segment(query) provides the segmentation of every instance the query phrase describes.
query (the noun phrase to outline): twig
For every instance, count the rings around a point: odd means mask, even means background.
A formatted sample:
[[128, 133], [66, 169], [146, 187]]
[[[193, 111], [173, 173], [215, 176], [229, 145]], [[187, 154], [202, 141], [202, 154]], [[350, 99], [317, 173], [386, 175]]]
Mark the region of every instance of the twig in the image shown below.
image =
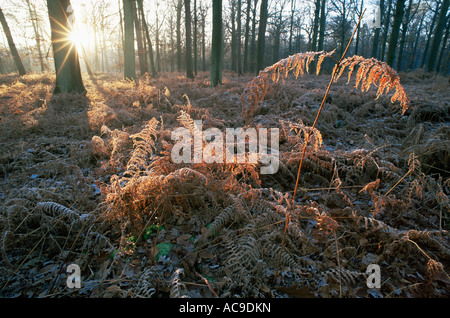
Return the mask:
[[402, 180], [403, 180], [414, 170], [410, 169], [398, 182], [397, 180], [397, 183], [393, 186], [391, 188], [385, 195], [386, 197]]
[[207, 285], [209, 289], [213, 294], [215, 297], [219, 298], [218, 294], [216, 293], [209, 283], [209, 281], [207, 279], [197, 272], [195, 273], [203, 280], [204, 280]]

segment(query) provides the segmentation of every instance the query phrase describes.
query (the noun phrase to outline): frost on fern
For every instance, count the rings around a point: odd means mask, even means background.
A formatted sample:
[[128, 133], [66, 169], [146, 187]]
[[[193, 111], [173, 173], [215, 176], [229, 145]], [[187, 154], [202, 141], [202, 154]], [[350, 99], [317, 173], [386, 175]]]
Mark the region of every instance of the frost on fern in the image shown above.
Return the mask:
[[404, 114], [408, 107], [409, 101], [408, 97], [407, 97], [403, 87], [400, 83], [400, 78], [396, 71], [384, 62], [381, 62], [374, 58], [366, 58], [359, 56], [353, 56], [343, 60], [336, 70], [335, 82], [341, 76], [346, 69], [348, 69], [348, 84], [355, 67], [355, 66], [360, 65], [356, 77], [356, 81], [355, 88], [361, 87], [362, 92], [368, 91], [371, 85], [378, 87], [377, 94], [377, 98], [384, 94], [388, 94], [391, 89], [395, 89], [395, 93], [391, 98], [391, 102], [399, 101], [402, 107], [402, 111]]
[[316, 56], [319, 56], [317, 66], [317, 75], [320, 71], [321, 65], [325, 57], [329, 56], [335, 52], [327, 52], [322, 51], [318, 52], [313, 52], [299, 53], [285, 58], [261, 71], [258, 76], [248, 83], [241, 97], [242, 109], [242, 114], [244, 119], [247, 123], [251, 121], [254, 114], [258, 107], [259, 103], [263, 101], [270, 88], [270, 83], [277, 83], [280, 79], [280, 78], [284, 80], [291, 72], [297, 79], [299, 75], [303, 76], [305, 72], [309, 72], [309, 66]]
[[[319, 74], [323, 60], [332, 55], [335, 51], [327, 52], [322, 51], [318, 52], [309, 52], [296, 54], [283, 59], [261, 71], [258, 76], [248, 83], [241, 97], [242, 111], [243, 120], [248, 124], [253, 121], [253, 116], [259, 105], [264, 99], [268, 92], [272, 83], [276, 83], [281, 79], [285, 79], [291, 72], [297, 79], [299, 75], [303, 76], [305, 72], [309, 72], [309, 67], [316, 57], [318, 57], [316, 69], [316, 74]], [[388, 94], [391, 89], [395, 89], [395, 93], [391, 98], [391, 102], [399, 101], [402, 107], [403, 114], [408, 107], [409, 101], [403, 87], [400, 83], [400, 78], [396, 71], [384, 62], [381, 62], [373, 58], [366, 58], [359, 56], [353, 56], [342, 60], [341, 63], [335, 65], [333, 72], [334, 82], [339, 79], [347, 68], [349, 81], [355, 67], [358, 65], [359, 67], [356, 77], [356, 89], [361, 83], [361, 89], [364, 93], [373, 85], [378, 87], [377, 94], [377, 98], [384, 94]]]
[[157, 138], [157, 133], [156, 129], [159, 122], [153, 117], [149, 122], [147, 122], [142, 130], [138, 133], [130, 136], [133, 141], [134, 150], [130, 159], [127, 164], [126, 171], [123, 175], [130, 177], [136, 177], [142, 169], [147, 170], [148, 166], [147, 162], [148, 158], [151, 158], [154, 153], [156, 149], [155, 142]]

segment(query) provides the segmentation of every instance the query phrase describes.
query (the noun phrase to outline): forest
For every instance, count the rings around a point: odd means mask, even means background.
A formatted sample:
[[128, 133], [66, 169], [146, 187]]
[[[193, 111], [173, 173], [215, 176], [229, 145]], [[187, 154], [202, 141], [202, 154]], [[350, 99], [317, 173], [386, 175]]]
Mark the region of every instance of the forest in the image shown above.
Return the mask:
[[0, 298], [9, 298], [345, 298], [448, 298], [450, 294], [450, 155], [449, 0], [0, 0]]

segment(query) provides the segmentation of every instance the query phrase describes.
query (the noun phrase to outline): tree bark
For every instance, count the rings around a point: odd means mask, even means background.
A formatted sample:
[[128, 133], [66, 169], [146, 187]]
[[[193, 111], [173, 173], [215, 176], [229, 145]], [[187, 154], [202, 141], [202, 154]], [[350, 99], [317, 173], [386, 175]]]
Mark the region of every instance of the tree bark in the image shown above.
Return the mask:
[[132, 6], [133, 5], [134, 24], [135, 28], [136, 39], [138, 50], [138, 54], [139, 66], [140, 74], [141, 76], [148, 72], [148, 64], [146, 58], [146, 53], [144, 49], [143, 37], [142, 34], [142, 24], [139, 18], [138, 10], [137, 9], [136, 4], [133, 0]]
[[315, 0], [315, 5], [314, 16], [313, 27], [311, 47], [310, 50], [312, 51], [316, 51], [317, 47], [318, 32], [319, 28], [320, 10], [320, 4], [321, 0]]
[[396, 7], [394, 17], [393, 25], [389, 42], [387, 60], [387, 64], [392, 67], [394, 62], [396, 49], [397, 47], [398, 40], [400, 28], [402, 21], [404, 13], [405, 3], [406, 0], [398, 0], [396, 4]]
[[[379, 50], [378, 51], [379, 43], [379, 39], [380, 35], [381, 27], [379, 28], [375, 28], [373, 40], [371, 55], [372, 57], [377, 58]], [[379, 6], [380, 18], [380, 20], [384, 10], [384, 0], [380, 0]], [[380, 23], [381, 25], [381, 20]]]
[[2, 25], [9, 47], [20, 76], [22, 76], [26, 74], [26, 72], [21, 59], [14, 42], [8, 25], [1, 8], [0, 9], [0, 21]]
[[156, 61], [156, 66], [157, 72], [160, 72], [161, 70], [160, 48], [160, 28], [159, 19], [158, 8], [156, 11], [156, 17], [155, 36], [155, 41]]
[[408, 67], [408, 69], [410, 69], [414, 68], [415, 64], [417, 64], [417, 60], [416, 53], [420, 37], [423, 23], [426, 14], [424, 12], [421, 17], [417, 31], [417, 35], [413, 45], [413, 47], [410, 60]]
[[143, 0], [136, 0], [138, 4], [139, 9], [141, 13], [142, 18], [142, 22], [146, 37], [148, 45], [149, 56], [150, 58], [150, 65], [152, 74], [152, 78], [157, 76], [157, 72], [155, 67], [153, 51], [152, 43], [150, 37], [148, 29], [148, 26], [145, 19], [145, 15], [143, 5]]
[[388, 34], [390, 22], [390, 18], [392, 7], [392, 1], [394, 0], [388, 0], [388, 8], [386, 16], [384, 23], [385, 23], [383, 34], [383, 37], [381, 46], [381, 50], [379, 59], [383, 61], [385, 61], [386, 44], [387, 44], [388, 38]]
[[194, 6], [193, 10], [194, 14], [193, 35], [193, 54], [194, 62], [193, 64], [194, 74], [197, 75], [198, 71], [198, 30], [197, 32], [198, 26], [197, 7], [197, 2], [198, 1], [194, 0]]
[[404, 49], [406, 40], [406, 36], [408, 25], [410, 21], [410, 16], [412, 5], [413, 0], [409, 0], [409, 3], [407, 8], [405, 12], [405, 16], [402, 23], [402, 28], [400, 42], [398, 55], [397, 60], [397, 67], [400, 72], [404, 67], [404, 63], [402, 63]]
[[222, 23], [222, 0], [212, 0], [212, 8], [213, 14], [212, 21], [212, 37], [211, 60], [211, 86], [215, 87], [222, 84], [222, 48], [223, 44]]
[[441, 6], [440, 15], [439, 13], [438, 22], [434, 34], [433, 40], [431, 45], [429, 57], [427, 65], [427, 70], [430, 72], [435, 70], [436, 61], [439, 48], [442, 38], [445, 26], [448, 8], [449, 8], [450, 0], [444, 0]]
[[436, 23], [438, 16], [439, 9], [440, 5], [440, 3], [436, 1], [436, 8], [435, 13], [433, 16], [433, 18], [430, 27], [429, 33], [427, 37], [427, 40], [422, 58], [421, 67], [423, 68], [425, 65], [427, 60], [429, 47], [431, 42], [432, 36], [433, 30], [434, 32], [434, 27]]
[[36, 42], [36, 46], [38, 51], [38, 55], [40, 64], [41, 72], [45, 72], [45, 67], [41, 46], [41, 38], [39, 33], [38, 20], [35, 6], [30, 3], [30, 0], [26, 0], [27, 5], [29, 10], [30, 18], [32, 22], [32, 26], [35, 34]]
[[450, 29], [450, 18], [447, 18], [447, 25], [443, 41], [442, 42], [441, 48], [438, 59], [437, 63], [436, 70], [438, 73], [440, 71], [442, 59], [445, 51], [449, 35]]
[[123, 0], [124, 20], [124, 78], [127, 80], [136, 80], [135, 61], [134, 31], [134, 27], [133, 0]]
[[241, 18], [242, 4], [241, 0], [238, 0], [237, 17], [237, 21], [236, 40], [236, 45], [237, 65], [237, 69], [238, 75], [242, 75], [242, 70], [241, 49], [241, 28], [242, 30]]
[[251, 0], [247, 0], [246, 15], [245, 33], [244, 38], [244, 52], [243, 67], [243, 71], [244, 73], [249, 71], [249, 67], [248, 63], [249, 57], [249, 47], [250, 27], [250, 16], [251, 4]]
[[260, 13], [260, 19], [258, 36], [257, 51], [257, 65], [256, 72], [258, 73], [264, 68], [265, 64], [264, 58], [265, 44], [265, 35], [267, 23], [268, 11], [268, 0], [262, 0], [261, 4]]
[[53, 49], [56, 74], [56, 82], [53, 94], [57, 94], [62, 92], [87, 93], [82, 81], [82, 80], [78, 54], [76, 46], [67, 39], [71, 30], [69, 19], [73, 19], [72, 14], [73, 14], [70, 0], [47, 0], [47, 4], [50, 21], [52, 43]]
[[202, 31], [202, 42], [201, 46], [202, 56], [202, 71], [206, 72], [206, 34], [205, 30], [206, 22], [206, 10], [203, 10], [202, 8], [201, 12], [202, 22], [201, 21]]
[[190, 0], [184, 0], [185, 2], [185, 19], [186, 51], [186, 74], [187, 78], [193, 79], [194, 77], [192, 61], [192, 46], [191, 25]]
[[231, 69], [235, 72], [237, 72], [237, 45], [236, 26], [236, 5], [235, 0], [231, 0]]
[[[360, 35], [361, 25], [359, 24], [357, 28], [357, 31], [355, 45], [355, 55], [358, 55], [358, 52], [360, 40]], [[364, 0], [361, 0], [360, 10], [357, 13], [357, 17], [355, 18], [359, 18], [359, 17], [363, 12], [364, 4]], [[362, 53], [361, 55], [363, 55]]]
[[256, 41], [256, 9], [258, 1], [259, 0], [254, 0], [254, 5], [252, 11], [252, 34], [250, 47], [250, 71], [255, 73], [256, 69], [256, 52], [257, 48]]
[[173, 29], [174, 31], [173, 25], [174, 27], [173, 19], [173, 15], [170, 16], [169, 25], [170, 39], [170, 43], [171, 49], [169, 50], [170, 54], [169, 56], [170, 60], [170, 64], [171, 70], [173, 73], [175, 69], [175, 56], [174, 52], [175, 48], [175, 42], [173, 36]]
[[181, 41], [181, 15], [182, 7], [183, 5], [182, 0], [178, 0], [178, 2], [176, 8], [177, 13], [176, 20], [176, 30], [177, 50], [177, 70], [180, 71], [182, 70], [182, 62]]
[[319, 28], [319, 34], [318, 47], [318, 51], [322, 51], [324, 48], [324, 37], [325, 33], [326, 13], [326, 0], [322, 0], [321, 7], [320, 21]]

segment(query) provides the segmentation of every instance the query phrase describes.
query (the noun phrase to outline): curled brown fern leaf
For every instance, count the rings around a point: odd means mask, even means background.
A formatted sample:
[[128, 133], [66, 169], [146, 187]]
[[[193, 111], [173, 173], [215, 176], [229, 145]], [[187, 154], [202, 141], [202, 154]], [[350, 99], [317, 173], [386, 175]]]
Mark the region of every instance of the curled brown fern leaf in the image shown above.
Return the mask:
[[378, 87], [377, 94], [376, 92], [377, 98], [395, 88], [395, 93], [391, 98], [391, 102], [399, 101], [402, 107], [402, 111], [404, 114], [408, 107], [409, 100], [402, 85], [400, 83], [400, 78], [397, 72], [386, 63], [373, 58], [366, 58], [356, 55], [344, 59], [336, 68], [334, 81], [338, 80], [346, 69], [348, 69], [348, 84], [355, 67], [359, 66], [356, 77], [356, 81], [355, 88], [361, 87], [361, 91], [366, 92], [373, 85]]
[[317, 75], [320, 71], [321, 65], [325, 57], [329, 56], [335, 52], [327, 52], [321, 51], [319, 52], [308, 52], [296, 54], [283, 59], [261, 71], [258, 76], [248, 83], [241, 97], [242, 111], [243, 118], [247, 124], [252, 120], [253, 115], [257, 109], [260, 102], [262, 102], [269, 90], [271, 83], [277, 83], [280, 79], [284, 79], [292, 72], [297, 79], [299, 75], [303, 76], [305, 72], [309, 72], [309, 67], [312, 61], [318, 56], [318, 62], [316, 71]]
[[124, 176], [129, 178], [136, 177], [140, 174], [139, 173], [142, 168], [147, 168], [148, 164], [147, 165], [148, 158], [154, 154], [156, 147], [155, 142], [157, 138], [157, 131], [156, 131], [159, 121], [153, 118], [147, 122], [142, 130], [138, 133], [130, 136], [132, 138], [134, 147], [131, 157], [128, 162]]
[[[290, 73], [294, 74], [297, 79], [299, 75], [303, 76], [305, 72], [309, 72], [309, 66], [318, 55], [316, 74], [319, 74], [323, 60], [333, 54], [334, 50], [330, 52], [308, 52], [295, 54], [279, 61], [261, 71], [258, 76], [248, 83], [241, 97], [242, 113], [244, 121], [249, 124], [260, 103], [263, 101], [269, 90], [271, 83], [276, 83], [281, 79], [285, 79]], [[360, 87], [363, 92], [367, 91], [373, 85], [378, 87], [377, 94], [377, 98], [384, 94], [388, 94], [391, 89], [395, 89], [395, 92], [391, 98], [392, 103], [399, 101], [402, 107], [402, 111], [404, 114], [408, 107], [409, 101], [404, 89], [400, 82], [400, 78], [397, 72], [386, 63], [373, 58], [366, 58], [356, 55], [344, 59], [337, 63], [333, 72], [335, 82], [339, 79], [347, 68], [348, 72], [348, 83], [356, 66], [359, 66], [356, 77], [356, 88]]]

